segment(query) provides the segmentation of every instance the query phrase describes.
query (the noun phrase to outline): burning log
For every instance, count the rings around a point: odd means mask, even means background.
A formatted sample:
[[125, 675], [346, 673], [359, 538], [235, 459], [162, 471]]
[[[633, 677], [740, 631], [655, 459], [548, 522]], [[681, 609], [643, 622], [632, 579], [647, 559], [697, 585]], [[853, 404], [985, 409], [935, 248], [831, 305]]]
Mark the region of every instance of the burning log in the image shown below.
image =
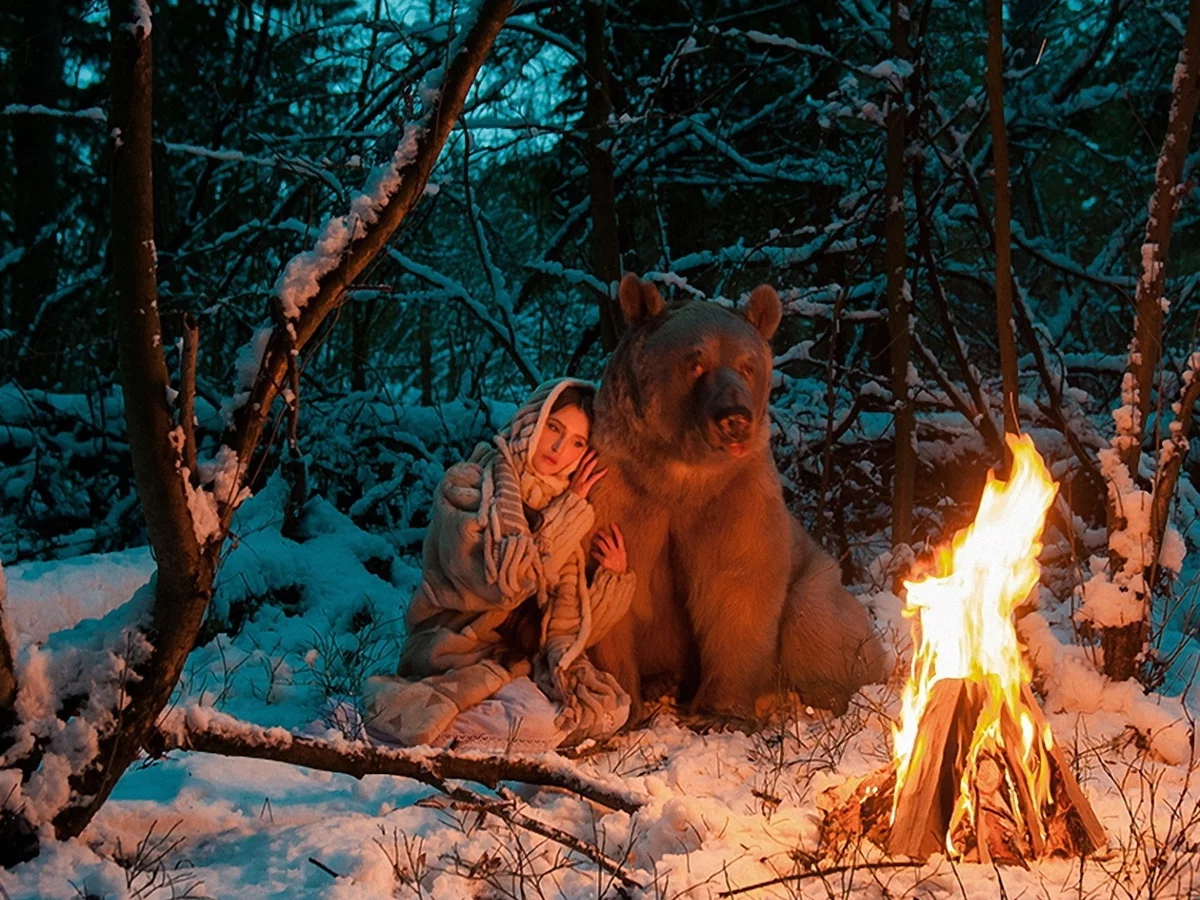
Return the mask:
[[972, 733], [982, 705], [982, 698], [974, 686], [960, 679], [949, 679], [935, 683], [921, 721], [913, 757], [916, 763], [894, 797], [892, 823], [888, 846], [890, 853], [924, 858], [944, 849], [960, 788], [960, 778], [956, 778], [964, 769]]
[[1019, 863], [1047, 856], [1089, 854], [1105, 847], [1105, 833], [1073, 775], [1029, 686], [1030, 673], [1017, 640], [1011, 614], [1036, 586], [1040, 573], [1037, 560], [1045, 514], [1058, 491], [1029, 437], [1007, 437], [1014, 459], [1009, 482], [987, 481], [975, 524], [956, 535], [950, 548], [940, 550], [934, 575], [907, 583], [906, 614], [914, 620], [914, 653], [910, 676], [903, 693], [901, 721], [894, 734], [894, 764], [823, 799], [827, 847], [865, 837], [895, 855], [923, 858], [938, 852], [985, 862]]

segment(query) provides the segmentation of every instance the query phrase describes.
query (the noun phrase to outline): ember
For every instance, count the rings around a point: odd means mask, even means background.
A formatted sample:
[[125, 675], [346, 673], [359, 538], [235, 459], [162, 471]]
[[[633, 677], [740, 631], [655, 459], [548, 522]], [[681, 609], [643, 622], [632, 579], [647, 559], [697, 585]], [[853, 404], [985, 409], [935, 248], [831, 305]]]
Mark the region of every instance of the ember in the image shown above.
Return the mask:
[[902, 696], [901, 720], [894, 732], [893, 767], [865, 780], [826, 816], [832, 840], [851, 831], [871, 838], [895, 854], [924, 857], [936, 852], [983, 861], [1020, 862], [1052, 854], [1086, 854], [1105, 846], [1104, 832], [1077, 784], [1028, 685], [1031, 676], [1015, 631], [1013, 612], [1038, 584], [1042, 525], [1058, 489], [1028, 436], [1007, 436], [1014, 460], [1010, 480], [1003, 482], [989, 476], [975, 521], [938, 552], [933, 574], [906, 583], [906, 615], [913, 620], [914, 655]]

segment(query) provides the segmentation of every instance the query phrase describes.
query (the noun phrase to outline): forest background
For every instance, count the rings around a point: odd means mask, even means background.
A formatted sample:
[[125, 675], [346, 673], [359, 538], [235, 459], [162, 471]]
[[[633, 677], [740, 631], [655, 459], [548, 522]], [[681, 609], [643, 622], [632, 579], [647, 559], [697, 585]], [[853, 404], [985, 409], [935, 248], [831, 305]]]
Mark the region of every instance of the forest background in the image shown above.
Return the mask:
[[[777, 286], [786, 306], [776, 351], [773, 445], [789, 505], [841, 562], [847, 584], [884, 588], [908, 570], [914, 555], [970, 520], [985, 471], [1003, 458], [1001, 434], [1016, 424], [1031, 433], [1063, 488], [1047, 536], [1045, 588], [1076, 611], [1076, 641], [1104, 649], [1094, 660], [1111, 677], [1180, 688], [1189, 681], [1172, 667], [1194, 639], [1197, 569], [1183, 562], [1200, 520], [1200, 456], [1187, 445], [1197, 393], [1197, 234], [1192, 203], [1200, 3], [1134, 0], [986, 3], [821, 0], [811, 3], [500, 3], [196, 2], [155, 6], [152, 68], [121, 70], [122, 40], [148, 41], [150, 21], [119, 22], [101, 5], [52, 0], [0, 11], [0, 145], [13, 164], [0, 170], [0, 553], [7, 566], [154, 544], [159, 565], [154, 623], [182, 615], [180, 653], [238, 629], [263, 606], [304, 607], [304, 590], [284, 579], [251, 588], [243, 565], [207, 593], [245, 496], [282, 495], [277, 535], [303, 543], [332, 509], [371, 539], [362, 562], [384, 581], [413, 566], [438, 478], [545, 376], [598, 376], [619, 332], [612, 287], [623, 270], [643, 273], [671, 297], [734, 305], [759, 282]], [[389, 163], [398, 171], [429, 164], [408, 203], [346, 282], [321, 260], [337, 257], [336, 222]], [[178, 653], [136, 706], [145, 729], [169, 698], [184, 663]], [[118, 371], [158, 355], [136, 403]], [[445, 123], [444, 142], [416, 145], [411, 123]], [[178, 419], [185, 485], [164, 451]], [[52, 813], [60, 833], [71, 833], [69, 805]], [[129, 326], [152, 307], [162, 328]], [[469, 30], [489, 18], [504, 23], [493, 36]], [[162, 540], [171, 532], [195, 535], [194, 547]], [[123, 163], [128, 148], [145, 150], [144, 165]], [[121, 751], [138, 754], [147, 730]]]

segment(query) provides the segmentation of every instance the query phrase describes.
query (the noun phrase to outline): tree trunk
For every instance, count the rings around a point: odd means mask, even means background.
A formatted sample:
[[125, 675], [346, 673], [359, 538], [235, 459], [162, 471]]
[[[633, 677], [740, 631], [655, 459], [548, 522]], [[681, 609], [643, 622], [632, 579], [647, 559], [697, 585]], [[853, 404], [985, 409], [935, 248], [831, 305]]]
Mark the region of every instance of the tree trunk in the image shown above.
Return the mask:
[[614, 135], [608, 123], [611, 110], [611, 101], [607, 55], [608, 51], [606, 12], [607, 0], [583, 0], [587, 89], [587, 98], [584, 120], [592, 228], [591, 241], [594, 273], [607, 289], [607, 294], [599, 298], [599, 317], [602, 346], [606, 354], [614, 349], [621, 333], [622, 323], [616, 302], [616, 288], [621, 274], [614, 169], [611, 151]]
[[[1117, 424], [1112, 450], [1117, 456], [1118, 480], [1109, 479], [1108, 525], [1110, 537], [1125, 528], [1119, 484], [1126, 472], [1130, 484], [1137, 485], [1138, 467], [1153, 385], [1161, 357], [1165, 272], [1173, 224], [1184, 192], [1179, 183], [1200, 95], [1200, 0], [1190, 0], [1185, 37], [1176, 68], [1167, 130], [1157, 164], [1154, 191], [1151, 197], [1145, 239], [1142, 246], [1142, 273], [1136, 287], [1134, 340], [1130, 344], [1129, 363], [1122, 390], [1124, 405], [1114, 416]], [[1149, 635], [1148, 611], [1157, 572], [1157, 564], [1182, 455], [1176, 445], [1174, 458], [1169, 457], [1156, 476], [1152, 500], [1151, 555], [1139, 576], [1129, 574], [1129, 561], [1110, 548], [1110, 571], [1115, 582], [1140, 596], [1143, 617], [1124, 626], [1100, 628], [1105, 674], [1113, 680], [1127, 680], [1137, 675]], [[1196, 393], [1190, 385], [1178, 414], [1183, 427], [1189, 423]]]
[[[889, 350], [895, 426], [895, 473], [893, 486], [892, 529], [892, 546], [910, 543], [912, 538], [912, 514], [916, 466], [915, 423], [910, 381], [910, 289], [906, 276], [906, 242], [904, 212], [905, 186], [905, 126], [906, 112], [904, 83], [900, 73], [895, 72], [889, 86], [890, 101], [887, 119], [887, 144], [885, 202], [885, 260], [888, 306]], [[909, 22], [907, 6], [900, 0], [891, 0], [891, 33], [894, 57], [903, 60], [909, 59]]]
[[[1003, 72], [1004, 66], [1002, 0], [987, 0], [988, 25], [986, 85], [989, 107], [989, 120], [992, 133], [995, 182], [995, 282], [998, 334], [1003, 388], [1003, 420], [1006, 433], [1019, 433], [1018, 407], [1019, 393], [1017, 358], [1011, 296], [1012, 287], [1009, 162], [1003, 93]], [[1005, 449], [1005, 465], [1007, 469], [1009, 451]]]
[[1175, 81], [1166, 134], [1156, 168], [1154, 192], [1151, 196], [1145, 236], [1141, 249], [1142, 272], [1136, 287], [1135, 310], [1135, 335], [1130, 347], [1129, 368], [1135, 383], [1135, 414], [1132, 421], [1133, 431], [1118, 449], [1122, 460], [1135, 480], [1138, 475], [1138, 463], [1162, 349], [1163, 304], [1167, 262], [1173, 226], [1184, 193], [1180, 183], [1200, 93], [1200, 0], [1191, 0], [1183, 47], [1175, 71]]
[[[0, 753], [5, 752], [10, 744], [9, 731], [15, 724], [15, 706], [17, 686], [12, 649], [9, 644], [7, 632], [0, 627]], [[0, 566], [0, 622], [4, 621], [6, 598], [6, 578], [1, 564]]]
[[162, 352], [155, 263], [152, 157], [152, 47], [150, 23], [137, 21], [130, 3], [110, 0], [112, 126], [115, 132], [111, 174], [113, 290], [126, 421], [136, 483], [157, 565], [153, 614], [149, 637], [153, 650], [138, 679], [128, 684], [129, 704], [117, 714], [117, 726], [101, 739], [97, 758], [105, 761], [71, 777], [73, 801], [54, 818], [55, 833], [61, 838], [78, 835], [107, 798], [122, 773], [137, 756], [158, 715], [168, 701], [193, 644], [211, 593], [214, 564], [198, 543], [179, 466], [180, 456], [170, 437], [175, 424], [167, 398], [169, 378]]
[[[131, 6], [121, 0], [110, 0], [114, 145], [112, 180], [112, 236], [113, 284], [128, 433], [137, 486], [158, 568], [154, 580], [154, 604], [148, 636], [151, 648], [145, 661], [131, 660], [136, 677], [120, 680], [122, 703], [98, 711], [112, 715], [99, 732], [98, 753], [70, 777], [70, 799], [52, 820], [58, 838], [78, 835], [101, 806], [127, 767], [139, 754], [174, 689], [197, 634], [210, 596], [215, 568], [237, 499], [217, 498], [223, 519], [213, 534], [198, 538], [180, 465], [182, 450], [167, 398], [169, 384], [161, 346], [154, 258], [151, 153], [152, 70], [149, 20], [130, 19]], [[234, 493], [246, 476], [246, 463], [257, 447], [271, 403], [281, 387], [292, 349], [300, 350], [335, 308], [345, 289], [374, 256], [419, 197], [479, 67], [509, 11], [511, 0], [484, 0], [472, 25], [463, 31], [428, 113], [414, 158], [397, 172], [399, 188], [383, 201], [375, 224], [347, 249], [337, 266], [322, 279], [318, 293], [295, 322], [293, 332], [278, 327], [271, 344], [275, 352], [260, 368], [252, 395], [261, 405], [243, 407], [238, 430], [232, 436], [241, 467]], [[0, 817], [0, 865], [17, 861], [17, 847], [36, 824], [19, 813]], [[22, 758], [7, 760], [7, 767], [22, 769], [26, 783], [50, 750], [38, 742]], [[96, 701], [81, 696], [62, 715], [86, 714]]]

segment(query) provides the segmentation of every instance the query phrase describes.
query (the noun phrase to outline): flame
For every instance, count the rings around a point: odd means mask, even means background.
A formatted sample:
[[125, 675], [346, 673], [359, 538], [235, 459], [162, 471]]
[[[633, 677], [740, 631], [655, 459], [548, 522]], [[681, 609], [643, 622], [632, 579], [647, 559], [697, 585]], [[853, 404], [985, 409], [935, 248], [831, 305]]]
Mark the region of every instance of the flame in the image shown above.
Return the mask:
[[[1002, 747], [1002, 714], [1005, 707], [1019, 728], [1022, 787], [1007, 783], [1007, 790], [1028, 789], [1036, 810], [1044, 810], [1052, 802], [1046, 753], [1053, 740], [1049, 734], [1041, 734], [1021, 700], [1021, 688], [1031, 675], [1022, 657], [1012, 615], [1039, 581], [1040, 538], [1046, 514], [1058, 489], [1028, 435], [1005, 435], [1014, 458], [1010, 480], [1002, 483], [989, 474], [974, 524], [956, 534], [950, 546], [938, 549], [933, 575], [904, 583], [907, 593], [905, 615], [913, 619], [914, 651], [910, 674], [903, 691], [900, 724], [894, 730], [894, 759], [896, 763], [896, 797], [920, 758], [919, 724], [936, 681], [953, 677], [984, 685], [986, 698], [969, 748], [946, 844], [954, 852], [952, 840], [956, 824], [972, 814], [975, 768], [984, 754]], [[1042, 829], [1039, 821], [1021, 823], [1028, 829]]]

